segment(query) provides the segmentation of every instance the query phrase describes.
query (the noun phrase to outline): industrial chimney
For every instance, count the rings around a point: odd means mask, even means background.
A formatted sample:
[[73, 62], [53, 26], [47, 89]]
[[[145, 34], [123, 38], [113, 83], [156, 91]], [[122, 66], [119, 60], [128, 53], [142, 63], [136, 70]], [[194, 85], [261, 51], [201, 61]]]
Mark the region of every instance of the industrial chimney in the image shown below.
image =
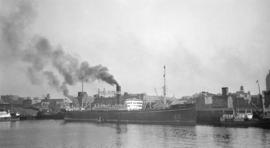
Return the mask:
[[243, 92], [244, 92], [244, 87], [242, 86], [240, 86], [240, 91]]
[[222, 87], [222, 96], [227, 96], [228, 94], [228, 87]]

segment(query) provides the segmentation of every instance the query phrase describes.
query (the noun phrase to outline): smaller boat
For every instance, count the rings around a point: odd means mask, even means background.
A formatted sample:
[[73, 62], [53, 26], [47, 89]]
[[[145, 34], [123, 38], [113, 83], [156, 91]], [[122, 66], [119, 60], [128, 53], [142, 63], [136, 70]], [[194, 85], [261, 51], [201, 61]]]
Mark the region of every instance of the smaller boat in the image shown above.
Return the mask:
[[9, 121], [11, 118], [11, 114], [6, 111], [0, 111], [0, 121]]
[[266, 118], [253, 118], [253, 114], [251, 113], [236, 113], [235, 115], [233, 114], [223, 114], [220, 118], [220, 126], [231, 127], [257, 127], [266, 128], [270, 128], [270, 120]]
[[15, 121], [20, 120], [20, 114], [16, 113], [10, 113], [9, 111], [5, 111], [4, 110], [0, 111], [0, 121]]
[[248, 113], [247, 109], [245, 112], [237, 112], [237, 108], [233, 108], [233, 112], [228, 113], [222, 113], [224, 114], [220, 117], [220, 121], [218, 125], [228, 127], [257, 127], [266, 128], [270, 128], [270, 118], [266, 115], [268, 115], [268, 112], [266, 112], [263, 110], [262, 112], [258, 111], [249, 111]]
[[[259, 91], [259, 95], [261, 99], [262, 103], [262, 111], [257, 110], [258, 108], [256, 105], [252, 104], [256, 109], [256, 111], [252, 110], [249, 112], [247, 112], [247, 110], [243, 113], [244, 112], [240, 113], [238, 107], [233, 105], [233, 113], [223, 113], [223, 114], [220, 118], [219, 126], [240, 127], [253, 127], [270, 128], [270, 112], [268, 111], [266, 111], [264, 101], [265, 103], [265, 98], [261, 95], [260, 91], [260, 87], [258, 82], [257, 80]], [[238, 109], [238, 113], [237, 111]]]

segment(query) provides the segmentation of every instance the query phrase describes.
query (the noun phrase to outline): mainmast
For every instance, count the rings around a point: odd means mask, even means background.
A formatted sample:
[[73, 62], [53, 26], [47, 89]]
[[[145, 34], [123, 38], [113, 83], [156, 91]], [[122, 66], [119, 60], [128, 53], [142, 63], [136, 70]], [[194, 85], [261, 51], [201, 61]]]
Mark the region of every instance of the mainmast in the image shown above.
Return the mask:
[[83, 89], [84, 85], [83, 87], [84, 80], [80, 81], [82, 82], [82, 88], [81, 92], [78, 92], [78, 99], [81, 110], [84, 106], [83, 101], [84, 97], [86, 97], [85, 94], [86, 96], [86, 91], [85, 93], [83, 92], [84, 90], [83, 91], [84, 87]]
[[259, 95], [261, 94], [260, 87], [259, 80], [256, 81], [258, 85]]
[[83, 79], [82, 81], [82, 93], [83, 91]]
[[259, 93], [259, 97], [262, 101], [262, 105], [263, 113], [264, 116], [265, 110], [265, 104], [264, 106], [265, 102], [265, 101], [262, 95], [261, 96], [260, 84], [259, 86], [259, 81], [257, 79], [256, 83], [257, 81]]
[[167, 104], [166, 99], [166, 67], [165, 64], [163, 68], [164, 68], [164, 72], [163, 76], [164, 80], [163, 93], [164, 100], [164, 104]]

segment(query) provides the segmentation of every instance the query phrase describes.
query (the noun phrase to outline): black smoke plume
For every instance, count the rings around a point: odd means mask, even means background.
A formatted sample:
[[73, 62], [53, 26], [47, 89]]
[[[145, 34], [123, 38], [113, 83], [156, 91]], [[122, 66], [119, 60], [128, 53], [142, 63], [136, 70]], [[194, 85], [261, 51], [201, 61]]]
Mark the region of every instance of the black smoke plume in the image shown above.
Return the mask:
[[0, 4], [4, 4], [8, 9], [1, 14], [0, 19], [0, 41], [1, 63], [18, 62], [24, 62], [26, 66], [27, 70], [26, 74], [29, 78], [32, 84], [41, 84], [43, 79], [45, 78], [50, 86], [59, 91], [62, 91], [65, 96], [69, 96], [68, 84], [70, 87], [78, 82], [84, 81], [87, 82], [99, 79], [104, 81], [111, 85], [119, 84], [109, 72], [107, 68], [101, 65], [94, 66], [90, 66], [88, 62], [80, 62], [80, 60], [73, 56], [64, 52], [63, 48], [53, 46], [48, 39], [42, 36], [35, 35], [34, 37], [30, 37], [30, 40], [27, 40], [27, 28], [31, 23], [36, 15], [33, 5], [34, 5], [33, 1], [27, 0], [18, 0], [16, 1], [1, 1]]

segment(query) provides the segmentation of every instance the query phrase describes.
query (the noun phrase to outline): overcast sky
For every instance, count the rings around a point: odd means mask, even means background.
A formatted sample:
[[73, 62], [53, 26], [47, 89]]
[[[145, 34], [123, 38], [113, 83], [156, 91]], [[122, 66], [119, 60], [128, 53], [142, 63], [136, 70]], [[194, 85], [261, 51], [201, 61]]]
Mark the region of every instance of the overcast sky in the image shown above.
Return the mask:
[[[227, 86], [231, 92], [237, 91], [242, 84], [246, 90], [250, 90], [254, 95], [258, 92], [256, 80], [259, 80], [262, 89], [265, 89], [265, 78], [270, 68], [270, 0], [206, 0], [202, 1], [198, 0], [101, 0], [46, 0], [44, 1], [33, 1], [34, 13], [33, 18], [25, 30], [26, 34], [25, 38], [37, 35], [44, 36], [56, 47], [62, 47], [65, 52], [83, 61], [88, 61], [91, 66], [101, 64], [107, 67], [111, 73], [122, 87], [122, 90], [131, 93], [140, 93], [155, 94], [155, 87], [159, 95], [162, 93], [163, 77], [163, 65], [167, 66], [167, 81], [168, 95], [180, 97], [204, 91], [220, 93], [223, 86]], [[46, 83], [39, 85], [32, 85], [24, 73], [24, 64], [7, 64], [1, 60], [0, 71], [0, 94], [15, 94], [25, 96], [41, 96], [49, 92], [54, 97], [62, 97], [61, 93], [49, 87]], [[85, 84], [85, 90], [91, 95], [97, 92], [97, 88], [114, 90], [114, 87], [100, 81]], [[6, 0], [1, 0], [0, 8], [6, 8], [5, 12], [13, 11], [14, 6], [6, 5]], [[80, 88], [80, 83], [69, 87], [71, 95], [76, 95]]]

